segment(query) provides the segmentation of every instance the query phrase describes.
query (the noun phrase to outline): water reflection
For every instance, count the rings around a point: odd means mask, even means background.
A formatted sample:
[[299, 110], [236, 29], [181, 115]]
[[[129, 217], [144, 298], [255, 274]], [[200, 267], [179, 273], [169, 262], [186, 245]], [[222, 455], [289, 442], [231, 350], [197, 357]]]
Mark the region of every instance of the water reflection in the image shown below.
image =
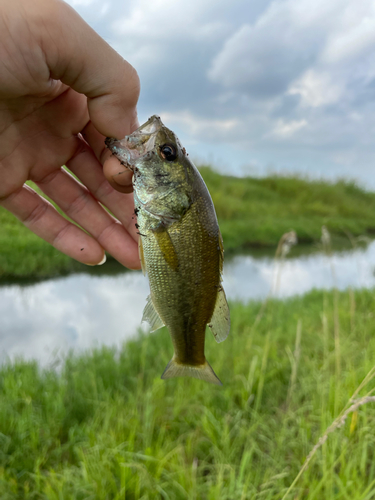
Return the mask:
[[256, 259], [250, 256], [242, 256], [236, 257], [226, 265], [224, 283], [227, 294], [231, 299], [244, 301], [252, 299], [263, 299], [272, 291], [273, 295], [283, 298], [298, 294], [302, 294], [314, 288], [321, 289], [337, 288], [343, 290], [349, 287], [358, 288], [375, 286], [374, 268], [375, 264], [375, 241], [366, 248], [361, 248], [354, 250], [334, 253], [329, 257], [321, 252], [305, 256], [292, 257], [281, 263], [276, 263], [270, 258]]
[[[71, 348], [79, 350], [102, 344], [118, 345], [137, 332], [148, 292], [148, 281], [140, 272], [127, 272], [114, 276], [96, 276], [79, 274], [26, 286], [10, 285], [0, 287], [0, 360], [21, 355], [26, 358], [35, 358], [46, 364], [54, 362], [58, 356]], [[229, 299], [247, 301], [253, 299], [264, 299], [272, 289], [275, 296], [284, 297], [303, 293], [313, 288], [330, 288], [336, 285], [339, 289], [375, 286], [374, 268], [375, 264], [375, 243], [371, 243], [367, 248], [333, 254], [330, 258], [320, 253], [288, 258], [282, 265], [276, 265], [271, 257], [238, 256], [225, 263], [224, 286]]]
[[120, 344], [125, 338], [135, 334], [140, 324], [143, 309], [148, 292], [148, 282], [141, 273], [123, 273], [117, 277], [97, 277], [83, 274], [42, 282], [24, 287], [17, 285], [0, 287], [0, 315], [1, 319], [0, 348], [0, 360], [7, 356], [13, 358], [18, 355], [43, 360], [54, 359], [59, 352], [65, 352], [70, 348], [83, 349], [104, 343], [109, 345]]

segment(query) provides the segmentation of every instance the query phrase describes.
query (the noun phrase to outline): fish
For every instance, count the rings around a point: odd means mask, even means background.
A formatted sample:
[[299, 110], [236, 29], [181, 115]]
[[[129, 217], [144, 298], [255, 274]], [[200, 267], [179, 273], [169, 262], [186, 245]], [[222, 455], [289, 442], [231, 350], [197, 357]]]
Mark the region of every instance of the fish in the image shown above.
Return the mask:
[[219, 385], [223, 385], [206, 359], [204, 351], [206, 326], [210, 328], [217, 342], [222, 342], [227, 338], [230, 328], [230, 313], [222, 283], [222, 277], [224, 254], [223, 243], [212, 199], [201, 175], [175, 134], [162, 123], [160, 117], [154, 115], [134, 132], [123, 139], [106, 138], [106, 145], [122, 164], [133, 172], [133, 184], [135, 212], [139, 234], [139, 253], [143, 272], [148, 275], [150, 290], [142, 320], [150, 324], [152, 332], [164, 326], [168, 328], [174, 348], [174, 355], [162, 374], [161, 379], [184, 376], [200, 379]]

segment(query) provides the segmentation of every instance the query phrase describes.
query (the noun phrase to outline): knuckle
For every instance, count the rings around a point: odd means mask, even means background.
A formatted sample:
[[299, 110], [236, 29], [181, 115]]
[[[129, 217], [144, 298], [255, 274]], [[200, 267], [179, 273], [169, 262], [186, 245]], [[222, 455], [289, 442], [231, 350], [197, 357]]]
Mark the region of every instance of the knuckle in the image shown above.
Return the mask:
[[100, 200], [104, 200], [109, 196], [115, 191], [113, 187], [109, 184], [109, 183], [106, 179], [101, 181], [93, 193], [96, 198]]
[[78, 213], [83, 211], [87, 205], [92, 199], [90, 194], [86, 191], [83, 191], [77, 195], [72, 201], [67, 209], [68, 216], [69, 215], [74, 215]]
[[45, 185], [51, 183], [61, 172], [62, 168], [60, 168], [53, 171], [38, 177], [35, 175], [32, 177], [33, 181], [37, 183], [39, 185]]
[[115, 233], [119, 231], [121, 225], [118, 221], [114, 220], [112, 220], [109, 225], [108, 225], [102, 229], [96, 237], [96, 239], [99, 243], [100, 245], [104, 247], [104, 248], [109, 245], [106, 244], [111, 241]]
[[89, 150], [87, 145], [84, 141], [83, 135], [81, 133], [78, 137], [77, 145], [74, 153], [70, 160], [70, 161], [73, 159], [83, 155], [87, 156], [89, 153], [90, 155]]
[[51, 206], [48, 201], [44, 200], [42, 202], [38, 203], [38, 204], [29, 214], [25, 216], [22, 220], [25, 226], [30, 227], [35, 226], [43, 217], [46, 213], [51, 207]]
[[71, 226], [71, 225], [72, 224], [67, 221], [65, 221], [64, 225], [58, 230], [53, 239], [51, 243], [53, 246], [57, 246], [59, 241], [64, 240], [65, 237]]
[[[138, 101], [140, 93], [140, 79], [138, 74], [135, 68], [131, 64], [124, 60], [123, 59], [122, 77], [118, 79], [118, 84], [116, 81], [116, 89], [114, 93], [116, 95], [121, 96], [121, 99], [127, 108], [131, 108], [135, 107]], [[124, 81], [125, 83], [126, 92], [124, 92]]]
[[131, 70], [130, 74], [129, 83], [130, 90], [131, 90], [135, 99], [135, 104], [137, 103], [140, 93], [140, 80], [139, 76], [137, 72], [133, 66], [131, 66]]

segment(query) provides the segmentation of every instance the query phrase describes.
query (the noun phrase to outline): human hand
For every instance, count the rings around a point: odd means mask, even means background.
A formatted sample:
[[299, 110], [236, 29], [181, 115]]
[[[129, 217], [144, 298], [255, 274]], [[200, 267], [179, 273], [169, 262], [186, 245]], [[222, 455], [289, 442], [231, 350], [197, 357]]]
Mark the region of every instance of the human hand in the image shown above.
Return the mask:
[[[104, 249], [125, 266], [132, 268], [140, 268], [138, 252], [131, 181], [131, 172], [125, 170], [105, 147], [104, 140], [106, 136], [122, 138], [137, 128], [136, 104], [139, 96], [139, 81], [136, 71], [85, 23], [73, 9], [60, 0], [0, 0], [0, 205], [11, 212], [36, 234], [64, 253], [81, 262], [94, 265], [104, 260]], [[30, 179], [60, 207], [64, 213], [82, 227], [84, 231], [60, 215], [52, 205], [25, 184]], [[83, 183], [77, 182], [61, 165], [66, 165]], [[108, 208], [118, 220], [111, 216], [100, 204]]]

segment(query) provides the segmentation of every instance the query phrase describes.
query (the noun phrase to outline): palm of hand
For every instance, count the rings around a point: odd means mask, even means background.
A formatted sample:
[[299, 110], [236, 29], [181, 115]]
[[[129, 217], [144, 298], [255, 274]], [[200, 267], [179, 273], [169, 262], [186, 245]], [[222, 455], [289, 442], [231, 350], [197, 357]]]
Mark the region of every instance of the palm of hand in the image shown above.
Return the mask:
[[[133, 200], [129, 188], [122, 188], [127, 194], [120, 193], [121, 186], [115, 184], [112, 176], [122, 170], [116, 159], [111, 158], [104, 145], [104, 136], [94, 126], [90, 120], [89, 111], [100, 124], [103, 105], [100, 110], [94, 101], [107, 98], [100, 95], [87, 100], [85, 95], [56, 79], [52, 79], [46, 69], [46, 64], [38, 60], [33, 66], [32, 74], [14, 59], [10, 58], [15, 69], [9, 73], [0, 70], [0, 204], [15, 214], [27, 227], [65, 253], [82, 262], [93, 264], [101, 262], [105, 248], [118, 260], [128, 267], [139, 268], [139, 263], [133, 214]], [[45, 200], [24, 184], [29, 179], [33, 181], [72, 219], [86, 231], [81, 229], [64, 218]], [[65, 170], [60, 167], [65, 164], [82, 182], [78, 182]], [[130, 173], [122, 174], [123, 184], [130, 183]], [[106, 206], [117, 218], [112, 217], [100, 204]], [[126, 125], [129, 129], [136, 128], [134, 123]], [[111, 183], [107, 181], [103, 172], [102, 161], [107, 177]], [[9, 74], [16, 77], [12, 83], [9, 78]], [[69, 81], [69, 73], [63, 77]], [[107, 131], [105, 122], [102, 128]]]

